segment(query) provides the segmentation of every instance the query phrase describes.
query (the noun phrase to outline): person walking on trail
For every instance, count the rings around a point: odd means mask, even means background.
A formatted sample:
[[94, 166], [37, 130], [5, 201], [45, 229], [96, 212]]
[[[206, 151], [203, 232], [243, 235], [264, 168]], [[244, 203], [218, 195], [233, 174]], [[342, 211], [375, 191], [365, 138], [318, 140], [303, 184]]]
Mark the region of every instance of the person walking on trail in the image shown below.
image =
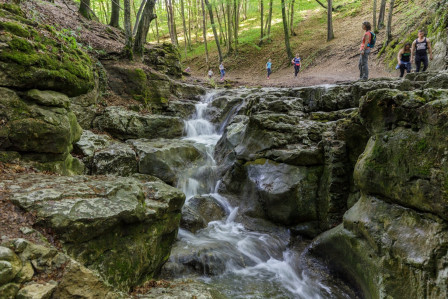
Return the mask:
[[270, 76], [272, 72], [272, 63], [270, 58], [266, 64], [267, 75], [267, 79], [270, 79]]
[[296, 78], [300, 70], [301, 62], [301, 57], [300, 59], [298, 52], [295, 57], [291, 61], [294, 66], [295, 76]]
[[362, 41], [360, 48], [360, 57], [358, 66], [360, 71], [360, 79], [363, 80], [367, 80], [369, 76], [368, 62], [369, 56], [374, 45], [376, 40], [376, 35], [372, 32], [371, 31], [371, 24], [366, 21], [362, 23], [362, 29], [365, 31], [363, 36]]
[[225, 68], [223, 64], [223, 62], [221, 62], [221, 65], [220, 63], [219, 68], [221, 76], [220, 80], [222, 81], [224, 80], [225, 72]]
[[208, 74], [208, 78], [211, 79], [212, 78], [214, 74], [212, 70], [213, 69], [209, 69]]
[[[426, 71], [428, 66], [428, 51], [430, 55], [429, 57], [431, 61], [433, 58], [431, 43], [429, 39], [425, 37], [425, 34], [423, 30], [419, 30], [418, 33], [418, 38], [414, 41], [412, 45], [411, 56], [411, 62], [413, 63], [415, 58], [416, 70], [416, 72], [420, 72], [421, 64], [422, 62], [423, 64], [423, 70], [421, 71]], [[414, 59], [414, 55], [415, 53], [415, 57]]]
[[411, 71], [411, 44], [409, 43], [405, 43], [404, 47], [399, 51], [397, 58], [398, 62], [398, 66], [397, 66], [400, 70], [400, 78], [404, 77], [405, 69], [409, 74]]

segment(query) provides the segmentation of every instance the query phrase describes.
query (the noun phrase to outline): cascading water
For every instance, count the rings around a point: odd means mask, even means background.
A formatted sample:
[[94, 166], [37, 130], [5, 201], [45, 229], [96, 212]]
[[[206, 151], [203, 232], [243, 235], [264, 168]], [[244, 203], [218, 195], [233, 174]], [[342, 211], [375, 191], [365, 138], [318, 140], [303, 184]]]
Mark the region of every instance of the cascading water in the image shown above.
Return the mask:
[[[278, 235], [252, 231], [245, 228], [243, 224], [236, 222], [235, 218], [238, 212], [238, 207], [232, 207], [226, 198], [217, 193], [219, 179], [216, 175], [216, 163], [213, 157], [214, 148], [221, 136], [213, 124], [207, 120], [207, 110], [213, 99], [213, 94], [208, 94], [200, 103], [196, 104], [196, 112], [192, 119], [185, 121], [186, 140], [192, 141], [203, 153], [205, 158], [203, 163], [186, 171], [180, 180], [178, 186], [187, 195], [187, 202], [194, 196], [202, 195], [211, 196], [224, 207], [227, 213], [226, 219], [210, 222], [206, 228], [200, 230], [195, 234], [180, 228], [177, 246], [188, 252], [203, 252], [204, 268], [204, 274], [212, 273], [216, 275], [203, 276], [202, 279], [213, 285], [231, 298], [319, 298], [330, 297], [330, 290], [321, 284], [308, 278], [302, 273], [298, 273], [294, 266], [293, 255], [288, 249], [289, 237], [287, 233]], [[176, 257], [172, 256], [170, 261], [181, 263], [183, 261], [176, 261]]]

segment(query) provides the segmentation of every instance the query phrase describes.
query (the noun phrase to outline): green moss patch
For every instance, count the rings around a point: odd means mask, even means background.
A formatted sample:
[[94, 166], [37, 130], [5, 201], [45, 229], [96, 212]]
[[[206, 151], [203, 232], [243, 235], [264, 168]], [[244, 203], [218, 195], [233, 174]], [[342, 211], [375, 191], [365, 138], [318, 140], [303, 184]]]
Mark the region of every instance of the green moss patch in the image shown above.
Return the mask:
[[75, 96], [86, 93], [94, 88], [94, 79], [92, 62], [89, 56], [77, 47], [76, 41], [66, 39], [64, 34], [51, 27], [37, 25], [33, 26], [18, 20], [23, 19], [20, 9], [6, 10], [3, 4], [0, 8], [0, 12], [7, 20], [0, 21], [0, 29], [3, 34], [3, 38], [9, 47], [0, 52], [0, 71], [5, 73], [7, 78], [3, 84], [11, 87], [32, 89], [33, 88], [60, 91], [70, 96]]

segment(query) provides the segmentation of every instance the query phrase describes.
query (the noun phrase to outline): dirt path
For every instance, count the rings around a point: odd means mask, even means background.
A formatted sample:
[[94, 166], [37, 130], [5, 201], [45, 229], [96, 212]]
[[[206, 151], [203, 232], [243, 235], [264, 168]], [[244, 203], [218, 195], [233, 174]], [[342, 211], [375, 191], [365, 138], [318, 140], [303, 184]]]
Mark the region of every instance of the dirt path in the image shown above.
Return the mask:
[[[358, 62], [359, 58], [359, 48], [363, 32], [361, 26], [363, 21], [371, 18], [369, 4], [354, 16], [334, 16], [334, 28], [335, 40], [326, 43], [326, 26], [317, 19], [322, 16], [323, 10], [315, 10], [302, 12], [304, 21], [301, 22], [297, 31], [297, 36], [291, 38], [292, 42], [293, 53], [299, 52], [302, 59], [302, 65], [308, 66], [299, 74], [298, 78], [294, 78], [294, 70], [292, 65], [284, 61], [284, 37], [277, 35], [270, 45], [265, 46], [258, 52], [244, 51], [236, 58], [231, 57], [224, 60], [227, 69], [226, 79], [239, 85], [256, 86], [306, 86], [324, 84], [330, 84], [358, 80], [359, 76]], [[377, 45], [370, 56], [369, 63], [370, 78], [389, 77], [397, 76], [397, 73], [388, 71], [382, 59], [377, 58], [377, 54], [381, 46], [384, 35], [384, 30], [377, 35]], [[206, 71], [201, 58], [189, 62], [193, 68], [192, 77], [203, 80]], [[271, 57], [273, 64], [273, 73], [268, 81], [266, 76], [265, 63]], [[219, 72], [216, 65], [213, 69], [215, 73], [215, 80], [219, 80]]]

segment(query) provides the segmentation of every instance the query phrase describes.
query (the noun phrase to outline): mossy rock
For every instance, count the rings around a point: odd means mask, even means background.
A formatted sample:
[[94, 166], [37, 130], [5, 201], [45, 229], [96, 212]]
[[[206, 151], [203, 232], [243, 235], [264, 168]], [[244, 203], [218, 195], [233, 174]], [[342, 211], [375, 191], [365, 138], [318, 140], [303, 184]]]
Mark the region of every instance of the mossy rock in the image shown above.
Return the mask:
[[19, 8], [6, 10], [2, 5], [0, 12], [4, 18], [0, 22], [0, 29], [3, 35], [1, 40], [8, 45], [0, 53], [0, 82], [5, 86], [22, 89], [37, 89], [61, 91], [70, 96], [75, 96], [86, 93], [94, 87], [94, 79], [92, 62], [88, 55], [78, 48], [74, 40], [54, 30], [50, 30], [46, 27], [38, 26], [33, 26], [24, 21]]

